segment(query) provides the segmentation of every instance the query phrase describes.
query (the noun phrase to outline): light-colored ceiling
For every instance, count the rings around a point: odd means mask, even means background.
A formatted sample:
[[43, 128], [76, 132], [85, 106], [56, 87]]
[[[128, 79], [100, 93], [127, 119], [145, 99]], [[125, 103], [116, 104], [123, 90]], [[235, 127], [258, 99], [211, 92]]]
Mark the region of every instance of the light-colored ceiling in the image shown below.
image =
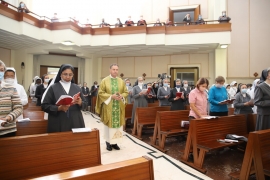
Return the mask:
[[141, 45], [119, 46], [84, 46], [80, 47], [76, 46], [65, 46], [61, 44], [53, 44], [49, 42], [45, 41], [38, 40], [28, 37], [24, 35], [17, 35], [0, 29], [0, 47], [14, 50], [25, 49], [33, 49], [32, 53], [37, 55], [40, 51], [35, 52], [34, 48], [42, 48], [45, 52], [49, 52], [67, 54], [78, 54], [82, 53], [87, 54], [91, 54], [97, 57], [112, 57], [135, 56], [145, 56], [168, 55], [180, 54], [193, 53], [205, 53], [212, 52], [219, 46], [216, 43], [212, 44], [207, 44], [185, 45]]

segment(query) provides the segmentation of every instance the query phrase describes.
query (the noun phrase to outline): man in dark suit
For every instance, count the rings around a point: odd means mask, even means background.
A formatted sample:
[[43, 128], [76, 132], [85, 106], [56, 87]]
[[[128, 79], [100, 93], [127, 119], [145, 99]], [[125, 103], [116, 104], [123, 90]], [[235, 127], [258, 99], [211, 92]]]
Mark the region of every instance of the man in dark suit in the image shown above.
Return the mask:
[[145, 20], [144, 21], [143, 16], [140, 16], [140, 20], [138, 21], [137, 26], [146, 26], [147, 24]]
[[89, 104], [89, 106], [91, 106], [90, 101], [89, 95], [90, 93], [88, 86], [87, 88], [87, 84], [88, 83], [84, 82], [83, 87], [81, 87], [83, 95], [84, 96], [86, 101], [85, 102], [84, 104], [83, 102], [83, 109], [82, 107], [83, 111], [86, 111]]
[[[172, 102], [171, 103], [171, 111], [176, 110], [184, 110], [185, 108], [185, 102], [186, 100], [185, 95], [184, 88], [181, 87], [181, 81], [180, 79], [176, 79], [175, 84], [176, 82], [176, 87], [171, 90], [170, 95], [168, 101]], [[177, 92], [178, 93], [181, 92], [182, 94], [181, 96], [177, 96]]]

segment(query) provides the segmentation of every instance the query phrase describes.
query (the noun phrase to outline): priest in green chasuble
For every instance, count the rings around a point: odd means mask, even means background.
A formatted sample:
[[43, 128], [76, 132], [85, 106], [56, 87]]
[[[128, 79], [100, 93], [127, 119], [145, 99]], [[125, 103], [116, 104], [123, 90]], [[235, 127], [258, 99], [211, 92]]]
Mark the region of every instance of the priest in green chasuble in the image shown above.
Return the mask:
[[118, 73], [118, 65], [113, 63], [110, 67], [110, 75], [106, 77], [102, 80], [100, 84], [96, 101], [96, 113], [99, 114], [104, 125], [104, 137], [106, 140], [107, 150], [110, 151], [113, 149], [120, 150], [119, 146], [117, 144], [121, 142], [123, 135], [123, 126], [125, 122], [125, 107], [127, 103], [127, 99], [128, 93], [125, 83], [122, 79], [117, 77]]

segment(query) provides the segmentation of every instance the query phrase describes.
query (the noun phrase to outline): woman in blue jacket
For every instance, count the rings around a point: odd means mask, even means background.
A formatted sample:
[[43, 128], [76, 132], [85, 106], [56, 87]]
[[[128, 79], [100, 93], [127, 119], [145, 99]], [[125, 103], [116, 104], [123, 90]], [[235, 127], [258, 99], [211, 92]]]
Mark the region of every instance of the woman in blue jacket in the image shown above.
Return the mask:
[[229, 103], [221, 102], [228, 99], [227, 91], [225, 87], [224, 86], [225, 81], [224, 77], [220, 76], [219, 76], [215, 79], [216, 83], [216, 84], [210, 88], [209, 93], [209, 98], [208, 98], [210, 105], [210, 116], [228, 116], [228, 109], [227, 104]]

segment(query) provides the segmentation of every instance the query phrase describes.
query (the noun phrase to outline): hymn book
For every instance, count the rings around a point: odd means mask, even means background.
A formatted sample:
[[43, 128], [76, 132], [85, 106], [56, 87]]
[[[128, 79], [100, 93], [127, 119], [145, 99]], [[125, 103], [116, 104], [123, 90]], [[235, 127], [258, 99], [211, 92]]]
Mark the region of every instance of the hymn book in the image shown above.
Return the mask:
[[177, 92], [176, 95], [176, 97], [182, 97], [182, 92]]
[[57, 106], [64, 105], [73, 105], [72, 102], [77, 100], [80, 96], [80, 92], [79, 92], [77, 93], [73, 96], [74, 97], [67, 95], [61, 95], [59, 99], [57, 100], [56, 104]]
[[232, 102], [236, 99], [226, 99], [228, 100], [224, 100], [218, 103], [230, 103], [228, 104], [234, 103]]

